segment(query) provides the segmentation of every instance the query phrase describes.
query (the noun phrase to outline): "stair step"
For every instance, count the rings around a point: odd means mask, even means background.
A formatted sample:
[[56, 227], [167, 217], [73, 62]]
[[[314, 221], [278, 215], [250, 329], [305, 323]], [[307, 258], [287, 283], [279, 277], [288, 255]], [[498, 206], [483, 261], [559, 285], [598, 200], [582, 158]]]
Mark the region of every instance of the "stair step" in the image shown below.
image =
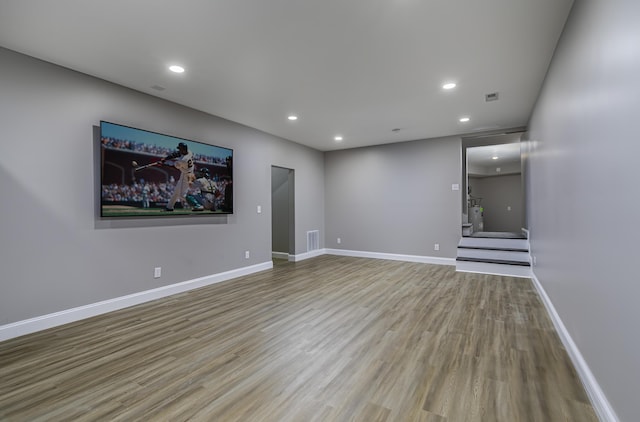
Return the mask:
[[479, 231], [471, 234], [471, 237], [478, 238], [501, 238], [524, 239], [528, 238], [528, 235], [522, 232], [518, 233], [519, 232], [493, 232]]
[[468, 261], [456, 261], [456, 271], [462, 272], [466, 272], [497, 275], [506, 276], [527, 278], [531, 278], [531, 269], [529, 266], [509, 265], [492, 263]]
[[529, 253], [524, 251], [502, 250], [480, 249], [472, 249], [458, 248], [457, 255], [457, 260], [489, 262], [505, 264], [520, 265], [529, 265]]
[[464, 258], [458, 257], [455, 261], [460, 261], [475, 262], [495, 264], [508, 265], [530, 267], [530, 263], [526, 262], [518, 261], [514, 261], [494, 259], [488, 260], [490, 259], [470, 258]]
[[458, 248], [473, 249], [499, 250], [510, 251], [516, 251], [529, 252], [529, 241], [526, 239], [510, 239], [488, 238], [482, 238], [462, 237], [458, 245]]

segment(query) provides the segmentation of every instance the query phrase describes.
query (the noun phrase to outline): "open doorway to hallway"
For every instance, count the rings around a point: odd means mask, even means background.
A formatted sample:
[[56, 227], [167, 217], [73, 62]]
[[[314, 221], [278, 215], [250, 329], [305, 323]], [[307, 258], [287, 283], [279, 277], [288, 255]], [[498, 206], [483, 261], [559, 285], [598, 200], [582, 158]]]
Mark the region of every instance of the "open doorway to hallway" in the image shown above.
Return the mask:
[[524, 169], [521, 148], [521, 139], [523, 131], [462, 139], [463, 188], [462, 192], [462, 236], [458, 244], [456, 260], [456, 271], [506, 275], [514, 277], [531, 277], [530, 248], [526, 223]]
[[295, 212], [294, 189], [294, 170], [276, 166], [272, 166], [271, 171], [271, 183], [272, 191], [271, 198], [272, 232], [272, 257], [275, 259], [281, 259], [288, 260], [295, 255]]
[[524, 185], [522, 168], [520, 140], [522, 132], [463, 139], [463, 179], [464, 183], [462, 219], [463, 223], [463, 236], [512, 238], [525, 237], [526, 223]]

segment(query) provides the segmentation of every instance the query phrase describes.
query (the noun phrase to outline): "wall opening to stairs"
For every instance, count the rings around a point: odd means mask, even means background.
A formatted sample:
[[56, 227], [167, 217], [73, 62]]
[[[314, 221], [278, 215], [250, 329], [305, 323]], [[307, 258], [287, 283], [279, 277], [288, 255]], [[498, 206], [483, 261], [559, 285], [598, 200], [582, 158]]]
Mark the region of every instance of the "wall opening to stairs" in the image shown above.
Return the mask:
[[461, 230], [464, 237], [481, 231], [492, 232], [509, 232], [518, 235], [522, 234], [522, 229], [527, 229], [523, 162], [520, 144], [524, 129], [516, 129], [502, 133], [462, 138], [462, 195]]
[[463, 207], [462, 212], [461, 238], [457, 249], [456, 270], [460, 271], [522, 277], [531, 277], [531, 261], [526, 216], [524, 169], [520, 142], [525, 129], [514, 130], [508, 132], [463, 138], [462, 143], [463, 185], [461, 190]]

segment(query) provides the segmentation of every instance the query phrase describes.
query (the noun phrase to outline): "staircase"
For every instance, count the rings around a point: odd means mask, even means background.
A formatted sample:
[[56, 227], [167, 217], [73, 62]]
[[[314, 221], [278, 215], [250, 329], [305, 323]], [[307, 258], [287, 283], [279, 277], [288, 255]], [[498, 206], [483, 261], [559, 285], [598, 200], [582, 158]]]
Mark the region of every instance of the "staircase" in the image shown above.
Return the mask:
[[531, 277], [529, 239], [511, 236], [501, 237], [500, 233], [488, 233], [483, 238], [483, 233], [479, 232], [470, 237], [462, 237], [457, 248], [456, 271], [502, 275], [520, 277]]

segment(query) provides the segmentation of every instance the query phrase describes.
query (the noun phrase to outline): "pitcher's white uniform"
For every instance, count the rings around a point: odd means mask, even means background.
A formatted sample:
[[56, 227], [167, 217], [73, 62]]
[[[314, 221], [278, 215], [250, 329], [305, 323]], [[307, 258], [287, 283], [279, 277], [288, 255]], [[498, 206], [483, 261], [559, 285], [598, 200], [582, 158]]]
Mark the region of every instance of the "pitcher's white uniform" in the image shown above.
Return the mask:
[[180, 171], [180, 176], [177, 182], [172, 196], [167, 206], [166, 210], [173, 210], [175, 204], [179, 199], [184, 205], [185, 203], [184, 199], [189, 188], [190, 183], [195, 179], [193, 153], [189, 150], [185, 148], [184, 150], [185, 154], [176, 156], [175, 153], [166, 158], [168, 161], [173, 162], [173, 166]]

